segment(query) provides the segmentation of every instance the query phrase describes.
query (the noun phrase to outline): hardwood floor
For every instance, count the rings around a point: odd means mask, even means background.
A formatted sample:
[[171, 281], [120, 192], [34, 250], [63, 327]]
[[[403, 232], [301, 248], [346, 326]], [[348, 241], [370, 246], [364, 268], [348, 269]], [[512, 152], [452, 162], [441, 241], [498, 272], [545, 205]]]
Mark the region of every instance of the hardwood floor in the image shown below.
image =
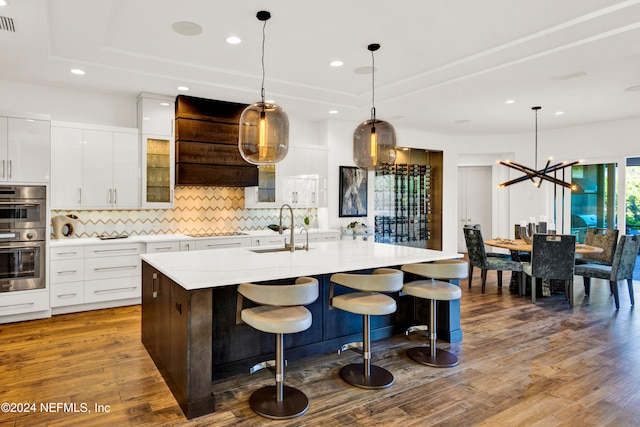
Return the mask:
[[[584, 299], [581, 280], [576, 280], [576, 306], [572, 311], [561, 294], [540, 299], [536, 306], [505, 289], [497, 290], [495, 273], [489, 273], [487, 294], [480, 294], [479, 276], [470, 290], [464, 281], [461, 301], [463, 342], [454, 344], [438, 343], [459, 355], [460, 365], [449, 369], [427, 368], [408, 359], [403, 352], [411, 346], [427, 344], [424, 336], [400, 336], [374, 343], [374, 363], [392, 370], [397, 382], [386, 390], [364, 390], [346, 385], [338, 376], [339, 366], [358, 360], [357, 353], [328, 354], [290, 363], [286, 370], [286, 383], [304, 390], [310, 400], [310, 410], [299, 419], [272, 422], [253, 413], [247, 404], [251, 391], [274, 380], [268, 371], [238, 376], [216, 384], [227, 392], [216, 394], [218, 412], [187, 422], [140, 341], [140, 306], [57, 316], [46, 320], [0, 325], [0, 402], [36, 403], [31, 413], [0, 413], [0, 426], [182, 425], [257, 426], [262, 424], [344, 426], [372, 425], [399, 426], [455, 425], [460, 426], [640, 426], [640, 320], [630, 304], [626, 287], [620, 283], [621, 309], [616, 313], [606, 282], [593, 282], [590, 302]], [[64, 412], [65, 407], [55, 407], [57, 403], [76, 403], [76, 412]], [[97, 412], [95, 404], [102, 405], [103, 412]], [[39, 405], [49, 404], [50, 413]]]

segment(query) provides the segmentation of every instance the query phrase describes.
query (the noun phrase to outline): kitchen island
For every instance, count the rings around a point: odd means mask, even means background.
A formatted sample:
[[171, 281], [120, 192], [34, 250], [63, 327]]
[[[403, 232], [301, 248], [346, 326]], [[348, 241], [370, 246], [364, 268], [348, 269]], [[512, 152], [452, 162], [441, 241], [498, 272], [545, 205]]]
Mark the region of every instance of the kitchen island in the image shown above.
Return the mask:
[[[343, 343], [360, 339], [361, 317], [339, 310], [330, 310], [328, 300], [330, 274], [338, 272], [368, 271], [380, 267], [398, 267], [404, 264], [458, 258], [460, 254], [355, 240], [344, 240], [339, 242], [313, 243], [309, 251], [302, 250], [269, 252], [269, 248], [241, 248], [226, 250], [143, 254], [142, 289], [142, 341], [187, 417], [191, 418], [215, 411], [215, 380], [245, 372], [256, 363], [272, 358], [275, 346], [273, 336], [255, 330], [243, 324], [236, 324], [237, 284], [245, 282], [270, 284], [287, 283], [300, 276], [312, 276], [318, 279], [320, 286], [320, 298], [308, 307], [313, 316], [313, 326], [306, 331], [284, 337], [288, 361], [335, 350]], [[372, 318], [372, 340], [385, 338], [400, 332], [415, 320], [425, 321], [428, 315], [422, 308], [414, 311], [412, 298], [395, 294], [399, 309], [392, 315]], [[452, 341], [462, 339], [459, 324], [459, 306], [452, 305], [443, 310], [447, 318], [440, 322], [438, 334]], [[337, 287], [336, 295], [349, 290]], [[245, 307], [252, 303], [245, 301]]]

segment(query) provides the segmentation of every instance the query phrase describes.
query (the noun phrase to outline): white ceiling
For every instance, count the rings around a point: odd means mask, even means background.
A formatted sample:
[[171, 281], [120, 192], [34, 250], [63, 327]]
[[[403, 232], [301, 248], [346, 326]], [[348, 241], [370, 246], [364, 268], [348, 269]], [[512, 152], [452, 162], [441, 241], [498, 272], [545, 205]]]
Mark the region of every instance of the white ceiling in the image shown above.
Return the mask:
[[[14, 19], [15, 32], [0, 30], [0, 79], [134, 96], [143, 91], [177, 96], [177, 85], [191, 87], [187, 95], [248, 103], [259, 100], [261, 75], [260, 56], [262, 25], [254, 16], [258, 10], [269, 10], [273, 16], [266, 26], [266, 94], [293, 116], [312, 120], [337, 119], [359, 121], [369, 118], [371, 105], [371, 74], [356, 74], [355, 68], [371, 66], [370, 42], [383, 45], [376, 55], [376, 115], [398, 127], [461, 135], [532, 132], [534, 117], [531, 107], [540, 104], [539, 128], [543, 130], [640, 116], [640, 90], [624, 91], [640, 84], [640, 0], [321, 0], [241, 0], [8, 0], [10, 5], [0, 8], [0, 15]], [[204, 31], [198, 36], [185, 36], [172, 31], [172, 24], [180, 20], [198, 23]], [[240, 45], [228, 45], [224, 39], [231, 34], [243, 38]], [[71, 75], [68, 70], [75, 67], [87, 70], [84, 76]], [[338, 58], [345, 66], [332, 69], [328, 63]], [[335, 117], [327, 112], [332, 108], [340, 111]]]

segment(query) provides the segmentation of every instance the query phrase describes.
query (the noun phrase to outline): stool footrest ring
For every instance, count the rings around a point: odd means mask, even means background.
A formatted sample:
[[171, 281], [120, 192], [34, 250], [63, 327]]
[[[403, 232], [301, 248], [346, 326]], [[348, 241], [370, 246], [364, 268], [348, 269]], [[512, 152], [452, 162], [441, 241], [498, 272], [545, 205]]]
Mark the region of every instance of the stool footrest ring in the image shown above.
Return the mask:
[[340, 354], [348, 350], [352, 350], [356, 352], [356, 353], [363, 354], [363, 343], [361, 342], [354, 342], [350, 343], [344, 344], [338, 349], [337, 353]]
[[405, 331], [405, 335], [409, 335], [411, 333], [415, 332], [419, 333], [423, 335], [428, 335], [429, 327], [428, 325], [415, 325], [410, 327]]

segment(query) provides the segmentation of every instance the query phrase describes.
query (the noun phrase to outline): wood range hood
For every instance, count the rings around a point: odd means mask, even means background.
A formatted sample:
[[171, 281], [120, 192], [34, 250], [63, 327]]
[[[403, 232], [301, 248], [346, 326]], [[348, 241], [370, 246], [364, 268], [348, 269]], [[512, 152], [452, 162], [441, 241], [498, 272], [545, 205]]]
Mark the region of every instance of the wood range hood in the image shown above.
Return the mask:
[[243, 160], [238, 148], [239, 120], [241, 114], [247, 105], [243, 104], [179, 95], [176, 99], [175, 129], [176, 143], [176, 158], [175, 179], [176, 185], [243, 187], [258, 185], [258, 167]]

